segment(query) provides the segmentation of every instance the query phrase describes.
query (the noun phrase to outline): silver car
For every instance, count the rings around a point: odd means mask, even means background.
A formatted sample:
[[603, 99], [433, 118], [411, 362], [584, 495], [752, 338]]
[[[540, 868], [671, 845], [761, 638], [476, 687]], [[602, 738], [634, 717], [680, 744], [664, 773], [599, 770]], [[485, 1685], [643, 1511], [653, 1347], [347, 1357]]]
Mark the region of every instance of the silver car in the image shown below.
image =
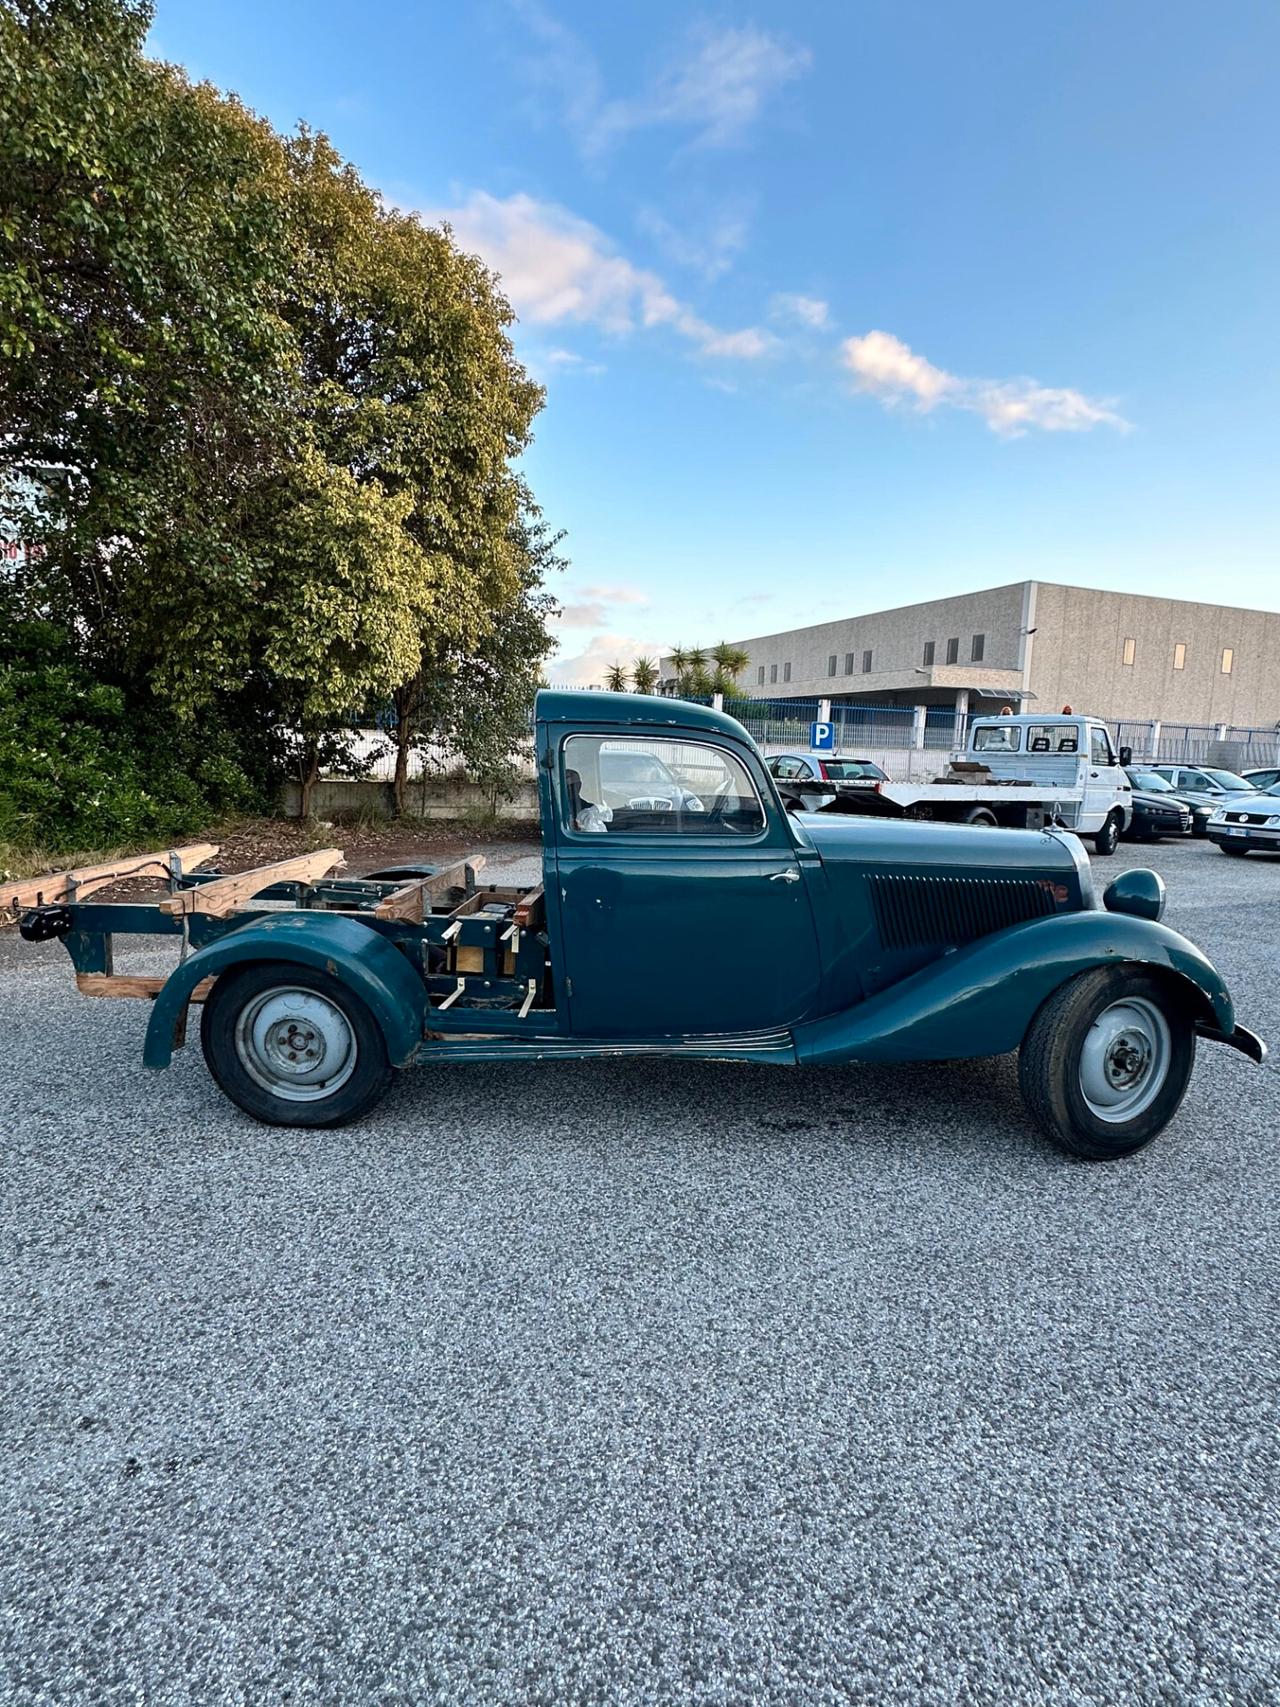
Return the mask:
[[[1178, 796], [1196, 806], [1208, 805], [1214, 811], [1232, 794], [1246, 794], [1259, 792], [1245, 778], [1233, 772], [1217, 767], [1157, 763], [1142, 767], [1166, 779], [1174, 788]], [[1193, 833], [1203, 837], [1207, 832], [1209, 820], [1203, 813], [1196, 813]]]

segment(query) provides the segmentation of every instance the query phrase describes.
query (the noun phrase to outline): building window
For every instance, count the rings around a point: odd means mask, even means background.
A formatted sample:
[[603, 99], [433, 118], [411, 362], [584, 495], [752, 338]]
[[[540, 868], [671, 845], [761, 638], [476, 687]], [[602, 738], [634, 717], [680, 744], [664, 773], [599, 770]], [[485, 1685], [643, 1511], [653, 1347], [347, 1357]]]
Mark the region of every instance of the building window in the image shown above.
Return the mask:
[[791, 680], [792, 668], [791, 662], [785, 662], [783, 666], [783, 680], [788, 683]]
[[851, 675], [854, 670], [854, 660], [855, 656], [853, 652], [846, 652], [844, 659], [844, 675]]
[[758, 667], [758, 672], [757, 677], [758, 685], [763, 685], [765, 682], [765, 668], [763, 665]]
[[958, 660], [958, 651], [959, 643], [958, 638], [949, 638], [946, 644], [946, 663], [949, 665], [955, 664]]
[[978, 662], [983, 660], [985, 645], [985, 634], [974, 634], [971, 643], [971, 661]]
[[1122, 660], [1123, 666], [1131, 666], [1135, 663], [1136, 647], [1136, 639], [1132, 637], [1126, 637], [1123, 642]]
[[828, 659], [828, 676], [835, 676], [837, 672], [838, 658], [837, 654], [831, 654]]
[[1221, 661], [1221, 673], [1226, 674], [1231, 674], [1233, 666], [1234, 656], [1233, 649], [1229, 648], [1224, 648], [1222, 652]]
[[923, 664], [926, 666], [933, 666], [935, 659], [935, 642], [931, 640], [924, 644], [923, 655]]
[[863, 651], [862, 660], [862, 673], [870, 673], [872, 669], [873, 652], [870, 648]]
[[1173, 663], [1174, 670], [1183, 670], [1185, 667], [1186, 651], [1186, 645], [1183, 643], [1176, 643], [1174, 648]]
[[776, 684], [778, 677], [778, 666], [774, 664], [770, 666], [770, 684]]

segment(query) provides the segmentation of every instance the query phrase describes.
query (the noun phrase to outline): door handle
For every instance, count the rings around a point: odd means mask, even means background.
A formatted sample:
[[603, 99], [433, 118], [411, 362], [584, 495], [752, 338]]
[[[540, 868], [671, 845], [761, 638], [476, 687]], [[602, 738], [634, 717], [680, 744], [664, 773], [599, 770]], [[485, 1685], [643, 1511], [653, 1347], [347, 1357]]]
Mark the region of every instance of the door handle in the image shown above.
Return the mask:
[[1097, 779], [1100, 774], [1096, 771], [1091, 771], [1090, 775], [1092, 779]]
[[792, 867], [770, 874], [770, 881], [783, 881], [789, 883], [794, 883], [800, 881], [801, 874], [797, 868]]

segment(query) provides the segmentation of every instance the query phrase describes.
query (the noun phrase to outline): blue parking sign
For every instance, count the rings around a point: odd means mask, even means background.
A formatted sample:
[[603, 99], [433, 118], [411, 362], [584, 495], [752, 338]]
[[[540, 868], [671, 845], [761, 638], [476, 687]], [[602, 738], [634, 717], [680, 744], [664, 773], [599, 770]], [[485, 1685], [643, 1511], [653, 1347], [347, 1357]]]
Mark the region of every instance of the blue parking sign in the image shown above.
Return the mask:
[[810, 725], [810, 750], [817, 752], [835, 752], [835, 732], [833, 723], [829, 722], [815, 721]]

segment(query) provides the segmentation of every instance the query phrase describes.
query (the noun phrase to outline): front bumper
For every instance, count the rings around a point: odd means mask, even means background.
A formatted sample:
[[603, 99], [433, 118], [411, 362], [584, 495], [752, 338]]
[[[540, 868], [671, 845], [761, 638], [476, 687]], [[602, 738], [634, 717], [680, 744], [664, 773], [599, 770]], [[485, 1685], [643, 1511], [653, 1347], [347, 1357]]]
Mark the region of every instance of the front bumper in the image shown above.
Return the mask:
[[1211, 823], [1207, 827], [1208, 840], [1218, 845], [1228, 844], [1253, 850], [1280, 852], [1280, 828], [1267, 828], [1260, 824], [1240, 823]]
[[1268, 1046], [1261, 1038], [1244, 1027], [1235, 1025], [1231, 1033], [1226, 1033], [1216, 1028], [1200, 1023], [1195, 1028], [1197, 1035], [1207, 1040], [1222, 1043], [1237, 1050], [1258, 1064], [1264, 1064], [1268, 1052]]

